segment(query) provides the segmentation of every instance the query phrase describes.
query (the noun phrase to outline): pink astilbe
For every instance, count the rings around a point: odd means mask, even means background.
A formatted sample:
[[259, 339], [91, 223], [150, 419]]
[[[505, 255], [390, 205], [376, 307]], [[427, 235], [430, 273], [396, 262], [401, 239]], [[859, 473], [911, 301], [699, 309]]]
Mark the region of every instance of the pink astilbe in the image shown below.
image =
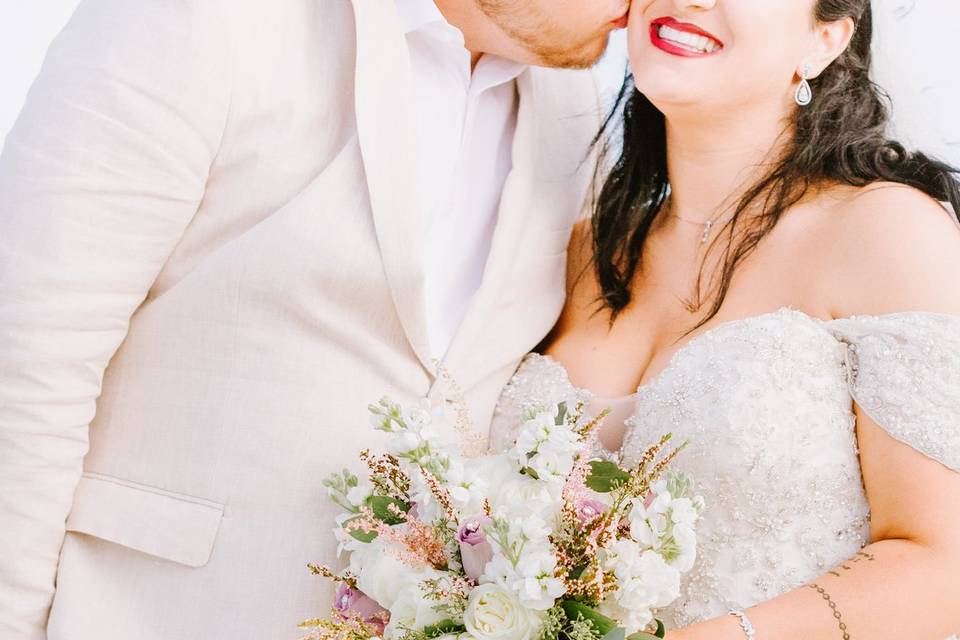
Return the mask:
[[562, 496], [564, 501], [570, 504], [576, 504], [583, 501], [591, 499], [592, 495], [586, 483], [590, 473], [590, 462], [585, 455], [581, 455], [577, 459], [571, 471], [566, 480], [562, 490]]

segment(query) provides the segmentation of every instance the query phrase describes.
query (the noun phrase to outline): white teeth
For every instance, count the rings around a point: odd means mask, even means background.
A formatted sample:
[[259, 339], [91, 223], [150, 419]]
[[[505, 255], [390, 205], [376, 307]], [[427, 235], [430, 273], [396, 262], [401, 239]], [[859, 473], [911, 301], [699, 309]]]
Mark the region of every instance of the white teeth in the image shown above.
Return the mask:
[[689, 32], [678, 30], [662, 24], [657, 32], [660, 38], [700, 53], [712, 53], [720, 48], [720, 44], [708, 37], [694, 34]]

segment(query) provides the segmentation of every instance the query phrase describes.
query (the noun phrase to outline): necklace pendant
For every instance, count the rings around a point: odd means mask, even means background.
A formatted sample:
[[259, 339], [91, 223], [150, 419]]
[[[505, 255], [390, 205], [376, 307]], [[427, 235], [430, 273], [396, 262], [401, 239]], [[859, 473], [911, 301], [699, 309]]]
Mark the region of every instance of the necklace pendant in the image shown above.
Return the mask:
[[712, 227], [714, 223], [713, 221], [708, 221], [704, 223], [704, 229], [701, 240], [701, 244], [706, 244], [710, 238]]

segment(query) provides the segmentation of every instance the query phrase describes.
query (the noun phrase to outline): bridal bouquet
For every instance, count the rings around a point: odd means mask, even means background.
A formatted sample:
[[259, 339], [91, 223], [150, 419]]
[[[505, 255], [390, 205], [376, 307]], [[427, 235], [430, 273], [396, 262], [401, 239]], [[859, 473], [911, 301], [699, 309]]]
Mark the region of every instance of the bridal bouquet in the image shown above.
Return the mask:
[[691, 569], [696, 555], [695, 526], [703, 507], [701, 498], [691, 496], [692, 481], [684, 475], [666, 473], [679, 449], [667, 450], [669, 435], [648, 450], [635, 467], [627, 469], [592, 455], [597, 448], [596, 431], [604, 416], [588, 421], [580, 408], [559, 404], [528, 408], [513, 447], [504, 453], [471, 458], [439, 445], [435, 417], [426, 405], [406, 409], [385, 398], [369, 408], [374, 427], [390, 435], [386, 454], [360, 453], [370, 473], [364, 480], [345, 470], [324, 482], [333, 501], [343, 509], [336, 526], [341, 552], [349, 553], [349, 567], [344, 573], [310, 564], [311, 571], [338, 583], [331, 617], [301, 623], [311, 640], [455, 640], [618, 640], [663, 637], [664, 630], [653, 614], [678, 598], [681, 574]]

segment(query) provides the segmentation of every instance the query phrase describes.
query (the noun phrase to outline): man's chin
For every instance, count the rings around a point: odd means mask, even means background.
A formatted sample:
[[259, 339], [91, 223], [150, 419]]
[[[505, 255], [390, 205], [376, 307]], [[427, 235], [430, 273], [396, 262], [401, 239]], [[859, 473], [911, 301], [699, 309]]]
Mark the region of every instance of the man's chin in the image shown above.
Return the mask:
[[587, 43], [576, 49], [572, 50], [568, 49], [560, 50], [544, 46], [533, 51], [537, 57], [537, 66], [579, 70], [592, 68], [602, 59], [609, 45], [611, 35], [607, 35]]

